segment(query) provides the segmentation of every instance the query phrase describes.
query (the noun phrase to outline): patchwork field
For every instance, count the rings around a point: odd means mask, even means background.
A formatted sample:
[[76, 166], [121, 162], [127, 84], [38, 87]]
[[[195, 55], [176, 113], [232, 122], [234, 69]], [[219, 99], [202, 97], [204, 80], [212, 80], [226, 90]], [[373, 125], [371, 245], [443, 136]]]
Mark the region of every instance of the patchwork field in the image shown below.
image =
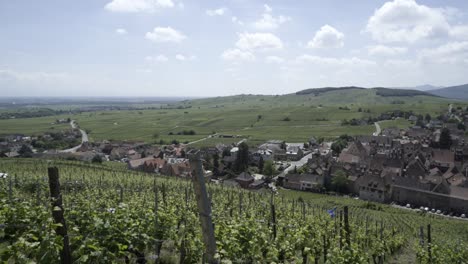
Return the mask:
[[[82, 129], [90, 130], [90, 140], [120, 140], [154, 142], [178, 140], [180, 142], [195, 142], [197, 146], [219, 142], [236, 142], [246, 137], [252, 145], [271, 139], [280, 139], [292, 142], [305, 142], [312, 136], [330, 138], [345, 134], [353, 135], [364, 134], [372, 134], [375, 128], [372, 124], [361, 126], [342, 126], [341, 122], [346, 119], [366, 119], [392, 110], [411, 111], [417, 114], [429, 114], [435, 116], [445, 112], [452, 101], [443, 98], [427, 96], [405, 96], [393, 97], [376, 95], [375, 89], [354, 89], [328, 92], [318, 95], [311, 94], [303, 95], [292, 94], [279, 96], [243, 95], [184, 101], [171, 105], [171, 109], [89, 112], [67, 116], [77, 121]], [[52, 129], [50, 123], [63, 116], [52, 116], [54, 117], [28, 119], [0, 120], [0, 134], [20, 133], [31, 134], [40, 133]], [[396, 120], [381, 122], [382, 129], [393, 126], [404, 128], [411, 124], [405, 120]], [[214, 133], [226, 135], [236, 135], [236, 138], [228, 139], [207, 138]], [[190, 130], [195, 131], [195, 135], [188, 135]], [[55, 125], [55, 129], [63, 129]]]

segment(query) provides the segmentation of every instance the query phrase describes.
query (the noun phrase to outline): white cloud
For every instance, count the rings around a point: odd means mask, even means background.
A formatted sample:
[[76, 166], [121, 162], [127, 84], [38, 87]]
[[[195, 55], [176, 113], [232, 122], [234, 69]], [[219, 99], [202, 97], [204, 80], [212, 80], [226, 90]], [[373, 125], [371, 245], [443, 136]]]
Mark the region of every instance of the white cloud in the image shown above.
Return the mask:
[[408, 49], [405, 47], [393, 47], [382, 45], [374, 45], [376, 46], [371, 46], [367, 47], [368, 51], [368, 54], [371, 56], [393, 56], [402, 54], [406, 53]]
[[468, 40], [468, 25], [459, 25], [457, 26], [453, 26], [450, 31], [450, 35], [455, 38], [460, 39], [464, 39]]
[[353, 66], [351, 67], [363, 66], [367, 67], [368, 66], [377, 66], [376, 62], [370, 60], [362, 59], [356, 57], [346, 58], [340, 58], [324, 57], [304, 54], [296, 58], [296, 61], [300, 63], [305, 63], [314, 64], [322, 66], [333, 66], [331, 67], [340, 66]]
[[113, 0], [107, 4], [106, 3], [105, 9], [114, 12], [154, 12], [160, 9], [165, 8], [171, 8], [175, 6], [173, 0]]
[[145, 57], [145, 60], [149, 62], [155, 63], [156, 62], [166, 62], [170, 59], [164, 55], [160, 54], [161, 55], [154, 56], [156, 57], [150, 56]]
[[179, 43], [185, 39], [187, 38], [184, 34], [170, 27], [155, 27], [152, 32], [147, 32], [145, 36], [146, 38], [147, 39], [158, 43], [163, 42], [172, 42]]
[[120, 35], [124, 35], [128, 33], [126, 29], [120, 28], [119, 28], [115, 30], [115, 33]]
[[193, 55], [189, 56], [184, 55], [180, 54], [178, 54], [175, 56], [176, 60], [183, 61], [191, 61], [196, 59], [196, 56]]
[[285, 60], [283, 58], [276, 56], [268, 56], [265, 58], [265, 62], [272, 64], [280, 64], [284, 62]]
[[395, 60], [392, 59], [385, 61], [383, 65], [384, 67], [391, 68], [397, 70], [397, 71], [402, 69], [403, 68], [407, 69], [409, 68], [414, 69], [418, 66], [416, 61], [412, 60]]
[[382, 42], [406, 42], [411, 43], [421, 39], [442, 37], [448, 35], [450, 30], [450, 26], [447, 21], [446, 16], [447, 12], [441, 9], [433, 8], [424, 5], [420, 5], [414, 0], [395, 0], [391, 2], [387, 2], [381, 7], [375, 11], [368, 21], [366, 31], [371, 33], [372, 37], [376, 40]]
[[239, 35], [239, 39], [236, 43], [237, 47], [243, 50], [265, 50], [282, 49], [283, 45], [282, 41], [275, 35], [271, 33], [241, 33], [237, 35]]
[[464, 41], [460, 42], [450, 42], [435, 48], [422, 50], [419, 54], [419, 58], [421, 59], [422, 63], [428, 63], [445, 64], [443, 63], [455, 64], [460, 63], [465, 64], [468, 57], [468, 41]]
[[265, 9], [264, 13], [263, 13], [261, 18], [254, 22], [253, 26], [257, 29], [260, 30], [273, 30], [277, 28], [281, 25], [291, 20], [291, 18], [286, 16], [280, 15], [276, 17], [271, 14], [272, 12], [272, 8], [267, 5], [264, 5]]
[[344, 46], [344, 34], [333, 27], [329, 25], [323, 25], [315, 34], [314, 38], [310, 41], [308, 43], [308, 47], [311, 48], [339, 48]]
[[242, 26], [245, 24], [235, 16], [234, 15], [231, 19], [233, 23], [235, 23]]
[[208, 16], [222, 16], [226, 13], [227, 9], [227, 8], [222, 7], [224, 8], [220, 8], [212, 10], [207, 10], [206, 13]]
[[255, 56], [250, 52], [248, 51], [244, 51], [237, 49], [228, 49], [223, 52], [221, 56], [222, 59], [227, 61], [236, 62], [247, 61], [251, 61], [255, 60]]

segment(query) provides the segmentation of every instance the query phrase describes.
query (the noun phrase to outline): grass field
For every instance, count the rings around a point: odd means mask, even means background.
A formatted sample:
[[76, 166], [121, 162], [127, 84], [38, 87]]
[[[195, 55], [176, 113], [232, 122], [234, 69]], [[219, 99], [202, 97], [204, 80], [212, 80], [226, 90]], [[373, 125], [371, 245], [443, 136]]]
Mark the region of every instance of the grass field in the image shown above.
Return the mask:
[[[214, 133], [238, 135], [238, 138], [247, 138], [250, 144], [257, 144], [270, 139], [279, 139], [291, 142], [306, 142], [311, 136], [331, 138], [344, 134], [354, 135], [365, 134], [370, 135], [375, 129], [373, 125], [363, 126], [342, 126], [341, 121], [345, 119], [374, 117], [391, 110], [412, 111], [417, 114], [430, 114], [434, 116], [446, 112], [450, 100], [437, 97], [422, 96], [408, 97], [387, 97], [377, 96], [374, 90], [347, 90], [329, 92], [319, 96], [290, 94], [281, 96], [243, 95], [184, 101], [177, 104], [181, 109], [166, 109], [131, 111], [113, 111], [82, 113], [69, 116], [77, 121], [82, 128], [90, 131], [90, 140], [120, 140], [154, 142], [164, 141], [169, 142], [175, 139], [181, 142], [192, 142], [205, 138]], [[52, 121], [59, 117], [7, 120], [0, 120], [0, 134], [17, 133], [39, 133], [50, 129]], [[385, 121], [381, 123], [382, 129], [392, 126], [403, 128], [408, 127], [410, 123], [402, 119], [393, 121]], [[194, 146], [212, 145], [218, 142], [235, 142], [241, 139], [210, 139], [198, 142]], [[184, 130], [194, 130], [197, 135], [176, 135]], [[346, 106], [349, 110], [338, 109]], [[371, 113], [365, 113], [368, 108]]]
[[402, 129], [406, 128], [412, 125], [413, 124], [409, 121], [405, 119], [400, 118], [400, 119], [393, 120], [389, 120], [381, 121], [379, 122], [381, 129], [389, 128], [392, 127], [396, 127]]
[[64, 118], [57, 116], [49, 116], [51, 117], [30, 118], [20, 119], [16, 119], [0, 120], [0, 135], [5, 135], [17, 133], [28, 135], [37, 135], [46, 132], [65, 130], [70, 128], [70, 124], [52, 124], [57, 119]]

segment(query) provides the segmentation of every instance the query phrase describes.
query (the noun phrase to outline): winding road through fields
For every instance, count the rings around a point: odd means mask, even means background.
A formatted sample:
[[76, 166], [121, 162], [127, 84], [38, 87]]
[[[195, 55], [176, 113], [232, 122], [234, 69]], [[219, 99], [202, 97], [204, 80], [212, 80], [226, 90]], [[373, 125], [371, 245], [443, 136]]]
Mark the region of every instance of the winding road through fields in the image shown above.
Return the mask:
[[377, 122], [374, 123], [374, 124], [376, 128], [376, 132], [373, 133], [373, 136], [377, 136], [380, 135], [381, 131], [381, 128], [379, 123]]
[[76, 120], [71, 120], [70, 125], [73, 128], [71, 129], [76, 129], [78, 128], [80, 132], [82, 136], [82, 139], [81, 144], [72, 148], [60, 151], [62, 153], [74, 153], [85, 143], [89, 141], [88, 135], [87, 134], [85, 130], [79, 129], [75, 121]]

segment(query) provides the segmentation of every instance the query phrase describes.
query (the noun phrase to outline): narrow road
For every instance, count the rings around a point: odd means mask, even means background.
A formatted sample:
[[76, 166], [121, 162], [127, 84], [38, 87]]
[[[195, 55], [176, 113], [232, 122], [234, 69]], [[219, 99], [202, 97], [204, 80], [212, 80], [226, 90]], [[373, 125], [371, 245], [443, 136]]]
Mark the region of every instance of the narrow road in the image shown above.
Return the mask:
[[[81, 144], [72, 148], [60, 151], [62, 153], [75, 153], [83, 144], [84, 143], [89, 141], [88, 135], [87, 134], [85, 130], [79, 129], [80, 132], [82, 136], [82, 139]], [[71, 129], [77, 129], [78, 127], [74, 119], [70, 122], [70, 126], [73, 128]]]
[[201, 139], [190, 142], [185, 145], [189, 145], [194, 144], [196, 143], [207, 140], [207, 139], [215, 137], [217, 134], [218, 133], [214, 134], [213, 134]]
[[288, 172], [292, 170], [296, 167], [299, 168], [301, 167], [308, 162], [309, 159], [312, 158], [312, 153], [310, 153], [298, 161], [294, 161], [290, 162], [290, 166], [284, 169], [278, 176], [285, 176]]
[[451, 104], [449, 104], [448, 113], [449, 117], [453, 117], [459, 121], [459, 122], [463, 122], [463, 121], [460, 117], [455, 114], [452, 113], [453, 105]]
[[381, 131], [381, 128], [378, 122], [375, 122], [374, 124], [376, 128], [376, 132], [373, 133], [373, 136], [377, 136], [380, 135]]

